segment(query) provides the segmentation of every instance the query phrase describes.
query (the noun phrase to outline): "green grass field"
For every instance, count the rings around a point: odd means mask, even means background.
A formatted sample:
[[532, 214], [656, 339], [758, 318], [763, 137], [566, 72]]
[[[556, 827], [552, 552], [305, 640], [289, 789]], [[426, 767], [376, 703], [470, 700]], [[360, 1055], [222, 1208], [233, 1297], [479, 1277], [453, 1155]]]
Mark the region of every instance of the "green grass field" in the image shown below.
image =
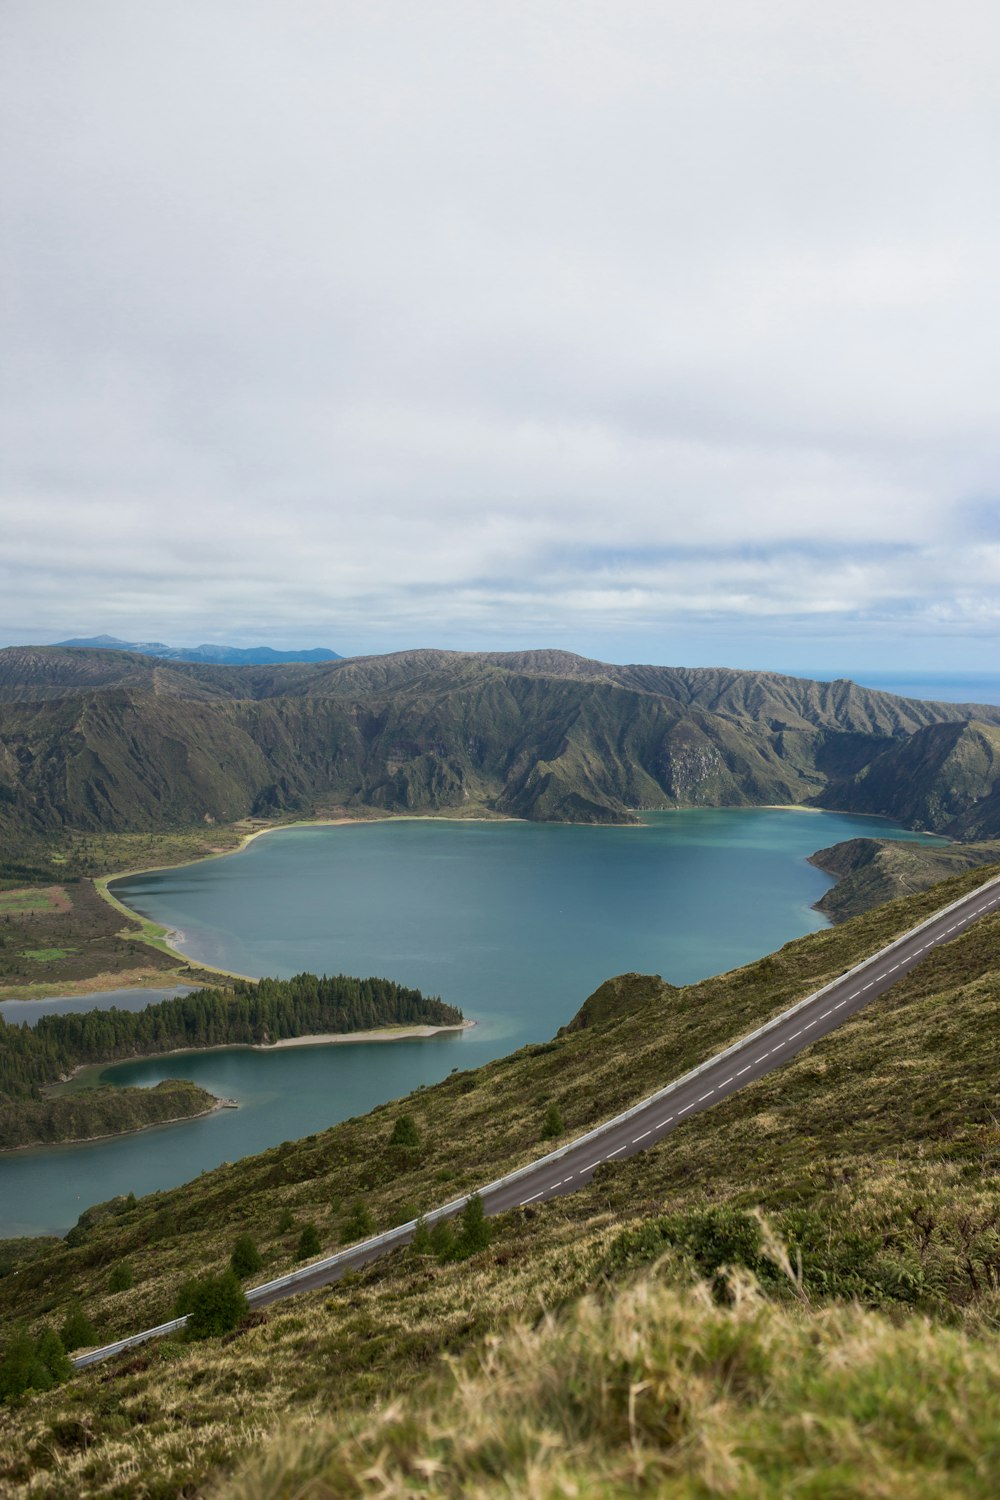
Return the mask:
[[55, 909], [55, 902], [46, 890], [11, 890], [9, 891], [0, 891], [0, 914], [19, 914], [32, 912], [49, 911]]

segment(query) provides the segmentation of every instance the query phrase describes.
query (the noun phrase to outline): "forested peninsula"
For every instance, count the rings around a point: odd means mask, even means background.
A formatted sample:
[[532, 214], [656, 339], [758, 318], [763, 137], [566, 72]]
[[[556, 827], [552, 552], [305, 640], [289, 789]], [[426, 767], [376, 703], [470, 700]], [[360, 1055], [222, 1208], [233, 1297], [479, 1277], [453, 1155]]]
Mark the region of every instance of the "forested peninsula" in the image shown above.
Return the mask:
[[83, 1066], [190, 1049], [232, 1045], [270, 1045], [287, 1039], [410, 1025], [460, 1026], [464, 1017], [458, 1008], [386, 979], [301, 974], [289, 980], [268, 979], [237, 983], [232, 990], [208, 988], [151, 1005], [141, 1012], [107, 1009], [42, 1017], [35, 1026], [8, 1024], [0, 1017], [0, 1148], [90, 1138], [203, 1112], [214, 1105], [212, 1096], [171, 1079], [174, 1098], [146, 1089], [94, 1089], [60, 1100], [45, 1099], [42, 1090]]
[[109, 1085], [51, 1098], [0, 1099], [0, 1148], [7, 1150], [24, 1147], [93, 1140], [193, 1118], [224, 1106], [222, 1101], [189, 1080], [168, 1079], [151, 1088], [120, 1088]]

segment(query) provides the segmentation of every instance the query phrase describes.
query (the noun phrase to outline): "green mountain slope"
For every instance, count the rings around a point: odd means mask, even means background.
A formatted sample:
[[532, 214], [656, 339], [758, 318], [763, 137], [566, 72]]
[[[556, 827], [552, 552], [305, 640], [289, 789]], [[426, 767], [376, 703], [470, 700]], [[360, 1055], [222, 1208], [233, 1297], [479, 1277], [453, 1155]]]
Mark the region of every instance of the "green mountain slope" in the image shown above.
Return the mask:
[[901, 820], [981, 837], [1000, 830], [1000, 791], [994, 799], [1000, 709], [978, 708], [978, 723], [955, 723], [956, 705], [914, 702], [842, 682], [823, 684], [769, 674], [608, 665], [556, 652], [498, 654], [425, 651], [325, 663], [236, 668], [193, 665], [106, 651], [18, 648], [0, 652], [0, 829], [13, 839], [64, 829], [123, 831], [157, 830], [335, 807], [407, 811], [483, 811], [529, 818], [577, 821], [629, 821], [634, 809], [803, 802], [885, 813]]
[[966, 844], [923, 844], [865, 838], [844, 841], [810, 856], [811, 863], [837, 877], [838, 881], [815, 905], [835, 921], [842, 921], [902, 895], [924, 890], [949, 876], [968, 869], [1000, 861], [1000, 841], [975, 842]]
[[995, 724], [973, 721], [930, 725], [891, 745], [848, 781], [835, 781], [817, 800], [824, 804], [869, 813], [887, 813], [915, 827], [947, 832], [957, 836], [981, 837], [1000, 830], [995, 790], [1000, 786], [1000, 730]]
[[[157, 1343], [0, 1413], [0, 1483], [10, 1495], [168, 1496], [201, 1493], [247, 1458], [230, 1495], [367, 1494], [626, 1494], [678, 1481], [680, 1494], [784, 1495], [793, 1481], [808, 1494], [992, 1494], [1000, 1397], [993, 1326], [1000, 1311], [996, 1030], [1000, 992], [996, 916], [976, 924], [836, 1032], [646, 1152], [600, 1171], [586, 1190], [497, 1219], [491, 1246], [460, 1263], [404, 1251], [335, 1286], [253, 1315], [234, 1335], [197, 1344]], [[290, 1267], [302, 1226], [315, 1223], [324, 1250], [349, 1233], [348, 1210], [361, 1198], [381, 1228], [535, 1155], [550, 1102], [573, 1134], [630, 1103], [983, 879], [977, 870], [786, 947], [749, 967], [678, 991], [648, 976], [624, 976], [591, 998], [578, 1028], [310, 1138], [207, 1173], [185, 1187], [90, 1212], [65, 1242], [0, 1278], [0, 1318], [38, 1330], [80, 1302], [104, 1339], [162, 1318], [186, 1276], [222, 1269], [238, 1235], [250, 1232], [265, 1258], [261, 1279]], [[400, 1114], [415, 1121], [416, 1143], [391, 1145]], [[121, 1263], [135, 1276], [131, 1289], [112, 1290]]]

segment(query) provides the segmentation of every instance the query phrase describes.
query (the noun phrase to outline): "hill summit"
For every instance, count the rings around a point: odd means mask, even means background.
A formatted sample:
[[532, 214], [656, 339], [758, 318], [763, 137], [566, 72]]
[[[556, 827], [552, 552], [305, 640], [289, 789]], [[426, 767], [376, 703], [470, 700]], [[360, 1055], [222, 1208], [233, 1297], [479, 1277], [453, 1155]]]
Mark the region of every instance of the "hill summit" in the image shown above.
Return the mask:
[[918, 702], [846, 682], [818, 682], [762, 672], [608, 664], [557, 651], [482, 653], [415, 650], [382, 656], [241, 666], [194, 663], [101, 647], [16, 647], [0, 651], [0, 829], [21, 835], [61, 830], [156, 831], [256, 817], [307, 816], [335, 809], [490, 815], [585, 823], [629, 823], [644, 809], [795, 804], [886, 815], [916, 827], [982, 840], [1000, 832], [1000, 706]]
[[156, 657], [161, 659], [221, 665], [263, 665], [296, 662], [324, 662], [342, 659], [339, 654], [325, 648], [295, 649], [281, 652], [268, 647], [238, 648], [215, 644], [204, 644], [192, 647], [173, 647], [160, 642], [128, 642], [106, 634], [86, 638], [76, 638], [57, 643], [60, 648], [115, 650]]

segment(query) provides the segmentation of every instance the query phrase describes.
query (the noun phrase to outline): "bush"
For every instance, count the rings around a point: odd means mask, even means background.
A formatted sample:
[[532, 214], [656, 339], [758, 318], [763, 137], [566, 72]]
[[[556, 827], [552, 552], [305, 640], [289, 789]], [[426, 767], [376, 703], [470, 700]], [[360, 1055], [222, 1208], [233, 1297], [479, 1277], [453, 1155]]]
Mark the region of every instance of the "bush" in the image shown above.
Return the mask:
[[280, 1214], [277, 1225], [277, 1233], [282, 1234], [287, 1232], [293, 1228], [294, 1224], [294, 1218], [290, 1207], [285, 1207]]
[[51, 1377], [54, 1383], [61, 1383], [72, 1375], [73, 1369], [59, 1336], [54, 1330], [45, 1327], [37, 1340], [36, 1349], [38, 1359]]
[[433, 1253], [434, 1248], [432, 1242], [431, 1235], [425, 1220], [422, 1216], [418, 1219], [417, 1226], [411, 1244], [412, 1250], [419, 1255], [425, 1255]]
[[62, 1326], [59, 1335], [64, 1350], [68, 1353], [79, 1348], [96, 1345], [98, 1338], [95, 1327], [80, 1307], [75, 1307], [70, 1312]]
[[121, 1262], [112, 1269], [108, 1283], [108, 1290], [114, 1293], [128, 1290], [134, 1285], [134, 1276], [130, 1265], [126, 1262]]
[[300, 1261], [307, 1259], [320, 1253], [322, 1249], [322, 1244], [316, 1225], [310, 1222], [303, 1228], [299, 1240], [296, 1255], [296, 1259]]
[[341, 1239], [345, 1244], [366, 1239], [375, 1233], [375, 1224], [370, 1211], [363, 1200], [358, 1200], [342, 1225]]
[[446, 1261], [452, 1258], [455, 1248], [455, 1238], [451, 1223], [447, 1220], [438, 1220], [430, 1231], [429, 1238], [430, 1248], [440, 1261]]
[[0, 1400], [15, 1400], [29, 1390], [45, 1391], [68, 1378], [73, 1372], [59, 1336], [51, 1329], [45, 1328], [36, 1342], [24, 1331], [16, 1332], [0, 1363]]
[[186, 1332], [189, 1338], [202, 1339], [223, 1334], [234, 1328], [247, 1313], [248, 1304], [239, 1282], [231, 1269], [218, 1276], [208, 1276], [182, 1287], [175, 1307], [178, 1317], [186, 1312], [188, 1319]]
[[412, 1150], [420, 1147], [421, 1143], [420, 1133], [412, 1116], [407, 1113], [397, 1118], [389, 1142], [390, 1147]]
[[234, 1274], [241, 1279], [250, 1275], [259, 1270], [263, 1264], [262, 1258], [252, 1237], [246, 1233], [237, 1237], [230, 1259], [230, 1266]]
[[544, 1141], [557, 1138], [563, 1134], [565, 1129], [563, 1120], [557, 1104], [553, 1101], [549, 1104], [544, 1119], [540, 1139]]
[[459, 1231], [455, 1246], [456, 1258], [466, 1258], [488, 1247], [491, 1240], [491, 1227], [486, 1217], [481, 1197], [476, 1193], [469, 1197], [462, 1212]]
[[761, 1227], [754, 1215], [728, 1206], [651, 1218], [637, 1228], [623, 1231], [611, 1245], [608, 1256], [608, 1267], [612, 1272], [655, 1259], [669, 1247], [674, 1247], [686, 1256], [697, 1274], [711, 1281], [718, 1295], [724, 1294], [724, 1280], [719, 1274], [723, 1267], [743, 1266], [765, 1282], [774, 1278], [774, 1268], [761, 1254]]

